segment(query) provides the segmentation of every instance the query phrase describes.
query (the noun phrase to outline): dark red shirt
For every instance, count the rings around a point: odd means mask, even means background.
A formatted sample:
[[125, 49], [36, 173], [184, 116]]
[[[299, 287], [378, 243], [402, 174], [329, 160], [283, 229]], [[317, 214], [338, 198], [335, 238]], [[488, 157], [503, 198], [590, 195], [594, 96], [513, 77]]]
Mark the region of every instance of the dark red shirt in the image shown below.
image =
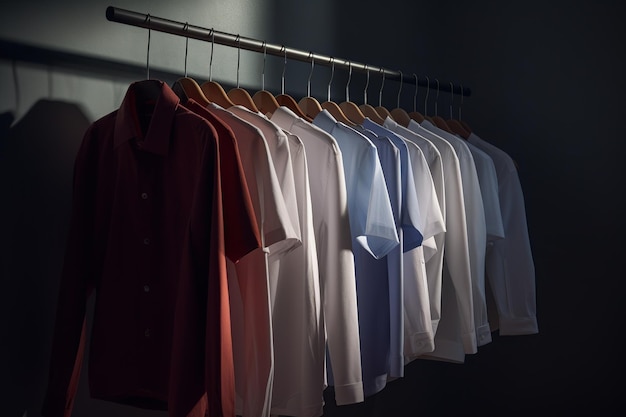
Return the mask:
[[[146, 408], [168, 410], [171, 416], [203, 416], [234, 415], [229, 380], [233, 374], [232, 363], [221, 363], [233, 352], [228, 352], [230, 328], [225, 255], [234, 261], [261, 245], [249, 197], [245, 192], [222, 195], [222, 189], [229, 189], [231, 180], [240, 185], [240, 179], [221, 176], [222, 167], [228, 166], [225, 156], [220, 153], [218, 133], [209, 122], [179, 105], [179, 99], [165, 83], [155, 80], [132, 83], [119, 109], [93, 123], [87, 131], [75, 160], [73, 208], [59, 295], [48, 386], [43, 416], [70, 416], [77, 387], [84, 347], [86, 306], [88, 297], [95, 291], [95, 305], [89, 361], [89, 384], [91, 397]], [[223, 214], [234, 209], [240, 216], [235, 224], [225, 224]], [[233, 244], [225, 245], [224, 233], [235, 229], [239, 239]]]

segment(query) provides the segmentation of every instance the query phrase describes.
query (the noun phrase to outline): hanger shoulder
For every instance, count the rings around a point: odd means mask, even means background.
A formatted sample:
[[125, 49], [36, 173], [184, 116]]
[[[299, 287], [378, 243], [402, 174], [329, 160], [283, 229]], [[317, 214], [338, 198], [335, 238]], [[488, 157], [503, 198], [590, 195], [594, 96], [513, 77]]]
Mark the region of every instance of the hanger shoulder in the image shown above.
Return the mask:
[[236, 105], [241, 105], [245, 107], [254, 112], [258, 112], [258, 109], [249, 93], [245, 89], [237, 87], [232, 89], [228, 91], [227, 95], [230, 100]]
[[419, 112], [417, 111], [413, 111], [408, 113], [409, 117], [419, 123], [423, 122], [425, 118], [425, 116]]
[[446, 122], [449, 127], [452, 131], [460, 136], [465, 139], [468, 139], [470, 133], [464, 128], [458, 120], [452, 119], [450, 119], [446, 121]]
[[343, 102], [338, 105], [349, 120], [356, 124], [361, 124], [365, 121], [365, 116], [359, 108], [354, 102], [348, 101]]
[[436, 126], [443, 130], [444, 130], [450, 133], [454, 133], [447, 124], [445, 120], [440, 116], [433, 116], [432, 118]]
[[375, 106], [375, 111], [380, 115], [383, 120], [387, 117], [393, 118], [389, 110], [382, 106], [377, 106], [376, 108]]
[[313, 119], [306, 115], [304, 111], [300, 107], [298, 103], [289, 95], [285, 94], [281, 94], [276, 96], [276, 100], [279, 105], [287, 107], [295, 113], [300, 117], [310, 122]]
[[207, 81], [202, 84], [201, 87], [202, 90], [207, 99], [212, 102], [219, 105], [224, 108], [227, 108], [235, 105], [230, 99], [227, 94], [223, 88], [219, 83], [211, 81]]
[[299, 107], [302, 109], [303, 113], [311, 119], [315, 118], [319, 112], [323, 111], [321, 105], [314, 97], [307, 96], [302, 98], [298, 103]]
[[331, 101], [327, 101], [321, 104], [322, 108], [326, 110], [334, 116], [336, 120], [340, 121], [349, 126], [355, 126], [355, 123], [350, 120], [344, 113], [337, 103]]
[[365, 116], [369, 118], [376, 123], [382, 125], [384, 122], [384, 118], [381, 117], [374, 107], [368, 104], [363, 104], [359, 106], [359, 108]]
[[181, 87], [187, 98], [190, 98], [202, 105], [205, 106], [210, 102], [202, 90], [200, 86], [194, 79], [187, 77], [183, 77], [178, 79], [175, 83], [177, 86]]
[[472, 133], [472, 129], [471, 128], [465, 121], [461, 120], [459, 120], [459, 123], [465, 128], [467, 132]]
[[410, 117], [408, 113], [403, 109], [398, 107], [399, 108], [395, 108], [390, 111], [391, 116], [396, 122], [405, 127], [409, 126]]
[[269, 91], [265, 90], [260, 90], [255, 93], [252, 98], [256, 106], [261, 113], [266, 114], [272, 114], [280, 106], [275, 97]]

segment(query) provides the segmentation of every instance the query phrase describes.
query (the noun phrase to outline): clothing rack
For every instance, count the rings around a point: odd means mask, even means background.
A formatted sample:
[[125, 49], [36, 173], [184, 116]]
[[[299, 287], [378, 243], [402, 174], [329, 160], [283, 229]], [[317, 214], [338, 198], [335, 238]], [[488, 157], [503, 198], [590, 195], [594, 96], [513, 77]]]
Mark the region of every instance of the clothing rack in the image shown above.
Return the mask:
[[445, 92], [449, 92], [467, 97], [471, 95], [471, 88], [460, 86], [449, 83], [440, 83], [435, 79], [424, 80], [411, 75], [406, 75], [401, 72], [342, 59], [269, 43], [255, 39], [189, 24], [185, 22], [181, 22], [110, 6], [106, 10], [106, 17], [110, 21], [126, 24], [208, 42], [264, 53], [300, 61], [349, 70], [354, 70], [384, 75], [387, 80], [401, 81], [405, 83], [426, 87], [433, 90], [438, 89]]

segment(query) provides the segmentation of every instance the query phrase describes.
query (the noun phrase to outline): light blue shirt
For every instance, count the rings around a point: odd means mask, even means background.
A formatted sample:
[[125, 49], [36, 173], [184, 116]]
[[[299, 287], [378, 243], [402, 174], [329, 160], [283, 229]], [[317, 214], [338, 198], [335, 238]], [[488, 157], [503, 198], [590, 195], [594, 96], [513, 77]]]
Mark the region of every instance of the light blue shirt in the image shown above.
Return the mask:
[[[313, 119], [313, 124], [330, 133], [335, 139], [340, 147], [344, 163], [344, 173], [346, 177], [349, 213], [352, 230], [353, 242], [360, 241], [353, 245], [356, 275], [359, 325], [364, 396], [370, 396], [382, 390], [386, 385], [389, 374], [391, 308], [390, 307], [390, 287], [398, 284], [391, 284], [388, 266], [388, 257], [392, 254], [400, 253], [400, 240], [396, 224], [398, 215], [394, 215], [393, 207], [398, 208], [398, 204], [392, 204], [383, 167], [379, 158], [379, 150], [369, 138], [338, 121], [327, 111], [323, 110]], [[363, 224], [370, 216], [363, 216], [372, 210], [380, 212], [374, 217], [383, 222], [375, 228], [385, 231], [392, 246], [382, 245], [373, 246], [370, 239], [359, 238], [367, 228], [367, 221]], [[332, 368], [328, 367], [329, 384], [333, 385]], [[399, 153], [387, 139], [390, 152]], [[399, 192], [395, 191], [392, 196], [397, 197]], [[391, 304], [397, 305], [399, 300], [395, 300]], [[373, 135], [374, 140], [382, 140]], [[371, 192], [373, 188], [377, 189], [375, 193]], [[371, 201], [374, 197], [380, 201]], [[393, 184], [399, 184], [396, 179]]]

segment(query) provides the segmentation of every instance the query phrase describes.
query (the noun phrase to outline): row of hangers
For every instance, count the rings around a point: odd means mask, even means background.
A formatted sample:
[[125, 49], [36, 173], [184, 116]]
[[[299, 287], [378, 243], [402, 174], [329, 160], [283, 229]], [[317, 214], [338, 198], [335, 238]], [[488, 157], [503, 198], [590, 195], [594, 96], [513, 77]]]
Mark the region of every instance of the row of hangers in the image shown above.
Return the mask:
[[[298, 101], [284, 91], [287, 58], [286, 49], [281, 80], [281, 94], [275, 95], [265, 89], [265, 66], [266, 54], [265, 41], [263, 45], [263, 58], [262, 87], [252, 95], [245, 89], [239, 86], [240, 47], [238, 46], [237, 69], [237, 86], [226, 92], [218, 82], [212, 80], [212, 68], [214, 44], [214, 35], [213, 33], [209, 67], [209, 80], [199, 85], [193, 78], [187, 76], [187, 64], [188, 38], [186, 39], [185, 62], [185, 74], [174, 83], [173, 89], [179, 96], [192, 99], [205, 106], [212, 102], [226, 108], [236, 105], [241, 105], [252, 111], [270, 115], [280, 106], [285, 106], [310, 123], [316, 115], [324, 109], [330, 113], [338, 120], [349, 126], [361, 125], [366, 117], [381, 125], [387, 116], [407, 128], [411, 119], [419, 123], [426, 120], [444, 130], [467, 139], [471, 131], [469, 125], [461, 120], [461, 106], [459, 106], [459, 119], [452, 118], [452, 99], [450, 103], [450, 118], [446, 120], [437, 114], [437, 104], [435, 100], [435, 116], [429, 116], [421, 113], [415, 108], [418, 88], [418, 77], [414, 74], [416, 85], [414, 97], [413, 110], [409, 112], [400, 107], [400, 96], [403, 78], [401, 73], [397, 106], [390, 111], [381, 104], [385, 75], [382, 71], [382, 81], [379, 94], [379, 106], [373, 106], [367, 103], [367, 88], [369, 84], [369, 72], [366, 68], [367, 79], [364, 91], [364, 103], [359, 105], [349, 99], [349, 87], [352, 74], [352, 68], [350, 62], [348, 78], [346, 85], [346, 100], [338, 104], [331, 100], [331, 86], [335, 68], [334, 59], [331, 57], [331, 75], [328, 85], [327, 100], [321, 103], [311, 95], [311, 78], [314, 68], [314, 60], [311, 58], [311, 68], [307, 83], [307, 95]], [[427, 76], [428, 84], [424, 104], [426, 108], [430, 86], [430, 81]], [[437, 79], [437, 99], [439, 95], [439, 82]], [[450, 82], [452, 98], [454, 85]], [[239, 34], [235, 41], [239, 45]], [[148, 75], [149, 73], [149, 54], [148, 56]]]

